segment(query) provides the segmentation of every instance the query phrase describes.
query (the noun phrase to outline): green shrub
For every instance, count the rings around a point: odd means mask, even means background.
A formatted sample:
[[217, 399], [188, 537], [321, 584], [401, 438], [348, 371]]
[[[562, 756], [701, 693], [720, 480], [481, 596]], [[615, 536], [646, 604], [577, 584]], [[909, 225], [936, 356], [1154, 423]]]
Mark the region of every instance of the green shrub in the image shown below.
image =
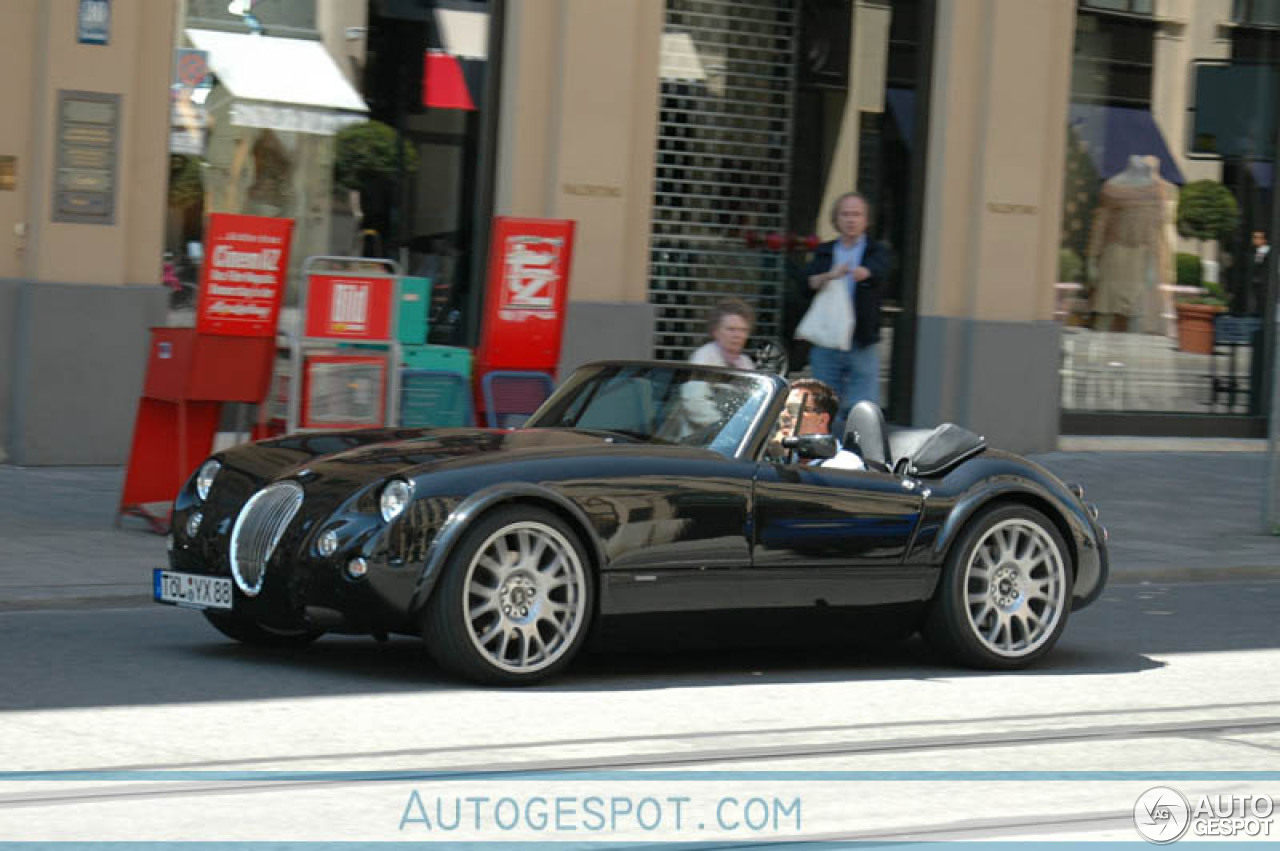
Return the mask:
[[[399, 163], [396, 148], [396, 131], [382, 122], [370, 121], [344, 128], [337, 134], [334, 167], [335, 184], [342, 189], [365, 191], [373, 183], [390, 181], [398, 175]], [[418, 167], [417, 150], [407, 141], [403, 141], [402, 148], [405, 173], [415, 173]]]
[[201, 158], [196, 156], [176, 154], [170, 154], [169, 188], [169, 205], [177, 207], [188, 207], [203, 200], [204, 192]]
[[1177, 224], [1179, 232], [1184, 236], [1204, 240], [1220, 240], [1231, 234], [1237, 226], [1239, 218], [1238, 206], [1232, 193], [1220, 182], [1212, 180], [1196, 180], [1184, 186], [1180, 194], [1177, 210]]
[[1218, 282], [1207, 282], [1202, 283], [1208, 294], [1201, 300], [1206, 303], [1225, 305], [1229, 303], [1229, 299], [1222, 284]]
[[1084, 264], [1079, 255], [1072, 249], [1064, 247], [1059, 250], [1058, 282], [1082, 283], [1084, 276]]
[[1180, 286], [1202, 286], [1202, 268], [1199, 256], [1184, 252], [1179, 252], [1176, 256], [1176, 283]]

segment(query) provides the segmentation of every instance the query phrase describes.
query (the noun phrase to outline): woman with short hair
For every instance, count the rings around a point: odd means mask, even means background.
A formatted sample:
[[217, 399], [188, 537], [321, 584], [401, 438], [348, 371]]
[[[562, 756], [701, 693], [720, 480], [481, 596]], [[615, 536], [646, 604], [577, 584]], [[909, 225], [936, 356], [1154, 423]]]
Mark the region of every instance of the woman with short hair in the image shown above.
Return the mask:
[[689, 359], [692, 364], [733, 367], [745, 369], [755, 369], [755, 364], [745, 352], [746, 344], [753, 330], [755, 314], [750, 305], [738, 299], [726, 299], [717, 303], [708, 316], [708, 335], [713, 339], [693, 352]]

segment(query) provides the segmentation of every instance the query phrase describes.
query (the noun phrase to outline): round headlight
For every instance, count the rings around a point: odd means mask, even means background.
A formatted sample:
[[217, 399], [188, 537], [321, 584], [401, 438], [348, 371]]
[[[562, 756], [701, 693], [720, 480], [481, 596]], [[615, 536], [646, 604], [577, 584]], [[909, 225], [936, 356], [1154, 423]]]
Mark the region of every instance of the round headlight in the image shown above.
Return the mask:
[[412, 495], [412, 487], [407, 481], [396, 479], [391, 481], [383, 488], [380, 500], [380, 509], [383, 519], [389, 522], [399, 516], [408, 504]]
[[340, 541], [337, 531], [329, 530], [321, 535], [317, 543], [317, 552], [323, 557], [328, 557], [333, 555], [339, 547]]
[[210, 459], [203, 464], [200, 468], [196, 478], [196, 490], [198, 498], [202, 501], [206, 500], [208, 496], [212, 485], [217, 475], [221, 468], [220, 462]]

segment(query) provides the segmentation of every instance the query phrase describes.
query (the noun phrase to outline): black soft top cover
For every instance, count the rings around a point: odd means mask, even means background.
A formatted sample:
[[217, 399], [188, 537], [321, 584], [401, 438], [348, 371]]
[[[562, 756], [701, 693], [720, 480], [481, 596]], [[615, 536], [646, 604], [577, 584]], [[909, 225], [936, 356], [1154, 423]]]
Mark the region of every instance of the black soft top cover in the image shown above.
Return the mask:
[[985, 447], [985, 438], [952, 423], [944, 423], [932, 429], [889, 429], [888, 439], [895, 469], [899, 473], [924, 477], [941, 475], [957, 464], [981, 452]]

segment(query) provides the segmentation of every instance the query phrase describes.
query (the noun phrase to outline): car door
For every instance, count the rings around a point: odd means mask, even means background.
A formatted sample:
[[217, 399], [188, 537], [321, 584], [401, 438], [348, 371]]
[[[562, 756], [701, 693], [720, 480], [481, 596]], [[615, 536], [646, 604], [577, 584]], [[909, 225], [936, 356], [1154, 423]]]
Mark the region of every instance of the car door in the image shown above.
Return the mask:
[[605, 564], [601, 572], [601, 607], [606, 614], [703, 610], [720, 606], [728, 577], [751, 566], [750, 505], [755, 467], [753, 462], [678, 449], [665, 450], [619, 448], [608, 460], [608, 465], [590, 478], [563, 481], [555, 487], [576, 502], [594, 525], [604, 551]]
[[922, 516], [922, 489], [917, 481], [888, 473], [860, 470], [831, 469], [805, 464], [780, 464], [763, 462], [758, 465], [753, 494], [752, 564], [744, 584], [760, 606], [787, 607], [869, 605], [917, 598], [925, 578], [922, 572], [901, 566], [905, 553]]

